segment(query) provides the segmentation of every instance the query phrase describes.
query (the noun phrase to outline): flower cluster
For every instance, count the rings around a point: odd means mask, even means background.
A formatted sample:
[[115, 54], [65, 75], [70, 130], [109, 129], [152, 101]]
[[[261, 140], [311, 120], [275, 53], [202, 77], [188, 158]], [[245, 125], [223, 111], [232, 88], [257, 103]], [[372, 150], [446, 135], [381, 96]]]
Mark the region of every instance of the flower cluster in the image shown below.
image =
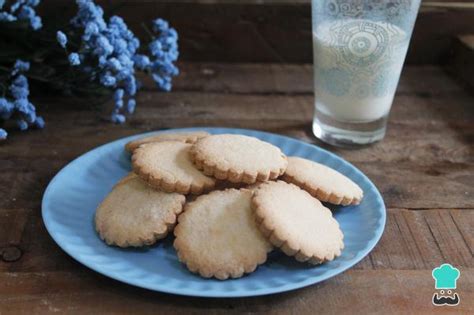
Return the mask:
[[158, 35], [156, 37], [149, 45], [149, 49], [150, 53], [154, 58], [147, 68], [152, 74], [153, 79], [159, 88], [165, 91], [170, 91], [172, 86], [171, 83], [172, 77], [178, 75], [179, 72], [177, 67], [173, 64], [179, 57], [177, 42], [178, 35], [175, 29], [169, 27], [168, 23], [160, 18], [153, 21], [153, 32]]
[[[5, 41], [8, 47], [1, 47], [2, 51], [19, 53], [17, 57], [31, 61], [32, 70], [29, 74], [30, 63], [18, 59], [13, 66], [9, 55], [5, 58], [0, 58], [0, 123], [2, 128], [9, 127], [7, 120], [14, 122], [21, 131], [33, 127], [43, 128], [44, 120], [36, 114], [36, 108], [29, 100], [29, 84], [37, 83], [51, 91], [62, 91], [70, 95], [93, 93], [97, 95], [113, 95], [114, 108], [109, 119], [116, 124], [126, 122], [126, 115], [134, 112], [136, 105], [135, 96], [141, 85], [137, 78], [137, 72], [141, 71], [151, 76], [159, 89], [165, 91], [170, 91], [172, 87], [172, 79], [179, 72], [175, 64], [178, 58], [178, 34], [166, 21], [159, 19], [152, 21], [151, 30], [147, 29], [152, 41], [141, 47], [140, 42], [121, 17], [115, 16], [106, 19], [102, 8], [91, 0], [76, 0], [78, 10], [67, 28], [50, 35], [55, 36], [58, 46], [51, 46], [45, 29], [40, 33], [21, 32], [17, 42], [16, 33], [9, 34], [8, 30], [15, 32], [18, 28], [38, 30], [42, 27], [42, 21], [35, 10], [41, 0], [0, 0], [0, 27], [5, 28], [9, 40]], [[7, 138], [7, 132], [0, 127], [0, 140]], [[26, 39], [32, 45], [21, 45]], [[38, 46], [38, 51], [30, 49]]]
[[5, 4], [5, 0], [0, 0], [0, 22], [8, 22], [19, 21], [24, 20], [29, 22], [29, 24], [33, 30], [39, 30], [42, 26], [42, 22], [41, 18], [36, 13], [35, 8], [40, 2], [40, 0], [18, 0], [10, 5], [9, 9], [7, 9]]
[[[177, 32], [169, 27], [168, 23], [160, 19], [154, 20], [153, 29], [156, 36], [150, 44], [149, 49], [152, 61], [147, 55], [137, 53], [141, 43], [129, 29], [121, 17], [113, 16], [106, 22], [103, 15], [103, 9], [91, 0], [77, 0], [78, 13], [71, 21], [73, 28], [73, 33], [79, 31], [81, 35], [81, 41], [78, 51], [69, 53], [67, 58], [72, 66], [79, 66], [81, 70], [90, 74], [90, 78], [97, 81], [103, 86], [114, 90], [114, 108], [110, 119], [116, 123], [122, 123], [126, 121], [125, 114], [133, 114], [136, 104], [135, 97], [139, 84], [136, 78], [135, 68], [151, 74], [160, 89], [167, 91], [171, 89], [171, 78], [179, 73], [174, 63], [178, 57]], [[60, 46], [67, 49], [68, 37], [60, 30], [56, 37]]]
[[[30, 63], [21, 60], [17, 60], [14, 65], [10, 73], [10, 84], [8, 88], [4, 87], [2, 93], [4, 97], [0, 97], [0, 119], [2, 120], [15, 119], [17, 125], [20, 130], [26, 130], [30, 126], [41, 128], [45, 127], [43, 117], [37, 116], [35, 107], [29, 100], [29, 86], [27, 78], [22, 74], [28, 71], [30, 67]], [[0, 128], [0, 140], [5, 140], [7, 136], [7, 132], [4, 129]]]

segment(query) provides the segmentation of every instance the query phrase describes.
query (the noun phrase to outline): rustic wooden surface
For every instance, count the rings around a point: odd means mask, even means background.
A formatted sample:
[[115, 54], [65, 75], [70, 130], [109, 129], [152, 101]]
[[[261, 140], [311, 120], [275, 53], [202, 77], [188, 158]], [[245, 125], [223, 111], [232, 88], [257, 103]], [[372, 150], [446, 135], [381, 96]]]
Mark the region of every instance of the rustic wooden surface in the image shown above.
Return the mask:
[[[105, 8], [113, 8], [110, 13], [117, 14], [123, 17], [131, 29], [144, 41], [150, 40], [141, 25], [159, 16], [167, 19], [179, 32], [180, 40], [181, 60], [192, 61], [235, 62], [265, 62], [310, 63], [312, 59], [311, 0], [129, 0], [96, 0]], [[431, 6], [422, 6], [416, 24], [407, 58], [407, 63], [426, 64], [438, 64], [447, 61], [452, 45], [452, 39], [459, 34], [474, 33], [474, 9]], [[47, 22], [49, 14], [58, 20], [57, 12], [61, 12], [61, 17], [68, 19], [74, 15], [76, 11], [74, 1], [50, 0], [43, 2], [39, 9]], [[444, 0], [437, 2], [442, 4], [465, 3], [472, 3], [472, 0]], [[426, 3], [434, 1], [422, 1]]]
[[[40, 100], [48, 128], [38, 131], [12, 132], [8, 141], [0, 146], [0, 314], [65, 313], [88, 314], [146, 313], [155, 314], [230, 313], [311, 314], [316, 312], [329, 313], [407, 313], [474, 312], [474, 98], [438, 67], [408, 67], [404, 70], [391, 115], [386, 138], [380, 143], [358, 150], [329, 149], [347, 159], [365, 172], [375, 183], [382, 193], [388, 209], [388, 219], [383, 237], [372, 253], [352, 269], [320, 284], [291, 292], [270, 296], [240, 299], [203, 299], [174, 296], [135, 288], [104, 277], [79, 264], [62, 251], [47, 234], [41, 218], [40, 202], [47, 183], [65, 164], [94, 147], [124, 136], [156, 129], [195, 126], [221, 126], [259, 129], [291, 136], [328, 148], [311, 136], [312, 104], [312, 69], [310, 65], [244, 64], [183, 64], [181, 76], [176, 80], [174, 92], [165, 94], [155, 92], [150, 82], [146, 81], [144, 91], [139, 94], [137, 113], [124, 126], [114, 126], [102, 120], [103, 113], [91, 110], [71, 109], [69, 100], [53, 101], [46, 99]], [[435, 288], [430, 270], [447, 261], [461, 270], [457, 291], [461, 297], [461, 304], [454, 308], [435, 308], [430, 301]]]

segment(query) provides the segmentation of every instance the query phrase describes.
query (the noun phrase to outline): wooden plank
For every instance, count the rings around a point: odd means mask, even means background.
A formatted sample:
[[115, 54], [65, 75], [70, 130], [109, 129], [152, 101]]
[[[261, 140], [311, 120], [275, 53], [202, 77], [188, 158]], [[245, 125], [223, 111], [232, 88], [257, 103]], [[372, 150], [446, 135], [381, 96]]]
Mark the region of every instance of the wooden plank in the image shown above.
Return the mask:
[[[193, 91], [240, 94], [286, 94], [290, 95], [301, 94], [313, 95], [313, 64], [298, 65], [294, 64], [261, 64], [185, 63], [179, 63], [180, 74], [174, 81], [174, 91]], [[397, 90], [397, 94], [437, 95], [445, 93], [461, 92], [463, 88], [445, 73], [441, 67], [431, 66], [406, 66], [403, 70], [399, 85]], [[146, 77], [142, 77], [145, 90], [155, 90], [155, 86], [151, 79]]]
[[10, 273], [0, 274], [0, 308], [3, 314], [59, 313], [78, 314], [124, 314], [128, 313], [173, 314], [238, 314], [245, 313], [268, 314], [312, 314], [316, 311], [323, 314], [329, 313], [334, 314], [375, 314], [383, 311], [388, 314], [442, 314], [452, 311], [467, 314], [474, 312], [474, 269], [462, 269], [456, 292], [461, 296], [461, 303], [452, 309], [445, 307], [436, 307], [431, 304], [431, 299], [434, 292], [434, 281], [431, 275], [431, 270], [407, 270], [387, 271], [373, 270], [369, 271], [351, 270], [322, 283], [292, 292], [254, 298], [232, 299], [210, 299], [190, 298], [157, 293], [121, 284], [93, 273], [74, 272]]
[[[414, 68], [410, 81], [405, 81], [406, 90], [397, 96], [390, 121], [387, 138], [379, 144], [359, 150], [330, 149], [356, 164], [376, 183], [389, 207], [386, 230], [379, 244], [369, 256], [348, 272], [316, 286], [281, 295], [247, 299], [210, 300], [179, 297], [146, 291], [122, 284], [97, 274], [76, 262], [60, 249], [48, 235], [41, 219], [40, 202], [46, 185], [58, 170], [72, 159], [95, 146], [123, 136], [151, 129], [182, 126], [221, 125], [261, 129], [293, 136], [318, 144], [311, 135], [312, 98], [310, 85], [298, 90], [298, 83], [286, 90], [293, 80], [310, 78], [310, 67], [271, 67], [258, 74], [255, 66], [235, 67], [217, 65], [220, 74], [199, 86], [185, 83], [201, 76], [191, 69], [176, 93], [162, 94], [148, 91], [140, 94], [137, 114], [125, 126], [115, 126], [99, 120], [103, 113], [86, 110], [71, 110], [62, 102], [45, 102], [49, 109], [45, 116], [49, 126], [44, 130], [13, 134], [8, 142], [0, 146], [0, 244], [0, 314], [45, 313], [49, 312], [72, 313], [165, 313], [282, 313], [309, 314], [315, 311], [341, 313], [375, 313], [381, 311], [407, 313], [437, 313], [447, 309], [431, 307], [431, 297], [434, 291], [431, 269], [447, 261], [462, 270], [457, 292], [461, 295], [461, 304], [452, 310], [468, 313], [474, 313], [474, 245], [472, 229], [474, 225], [474, 160], [473, 147], [474, 135], [472, 97], [455, 85], [446, 84], [438, 68], [426, 68], [421, 76]], [[430, 210], [411, 211], [403, 208], [415, 209], [426, 208]], [[284, 76], [285, 71], [291, 73], [289, 79]]]
[[224, 94], [188, 92], [176, 92], [168, 94], [144, 92], [139, 95], [138, 100], [140, 105], [136, 113], [125, 126], [116, 126], [100, 121], [99, 113], [86, 110], [50, 109], [45, 115], [49, 126], [44, 130], [25, 133], [12, 132], [8, 145], [0, 146], [3, 173], [0, 189], [8, 197], [0, 201], [0, 208], [30, 208], [36, 204], [29, 189], [36, 187], [33, 196], [40, 197], [45, 185], [58, 169], [72, 159], [96, 146], [133, 133], [165, 128], [195, 126], [223, 126], [261, 129], [293, 136], [325, 147], [341, 155], [361, 168], [376, 183], [383, 193], [388, 206], [406, 208], [473, 208], [472, 198], [465, 197], [474, 195], [472, 183], [474, 174], [473, 135], [474, 135], [472, 97], [463, 91], [442, 93], [438, 95], [403, 94], [396, 97], [389, 124], [387, 137], [379, 144], [359, 150], [345, 150], [330, 148], [314, 139], [311, 133], [312, 106], [313, 98], [309, 95], [284, 95]]
[[[431, 269], [445, 262], [461, 267], [474, 267], [474, 261], [472, 253], [472, 241], [470, 245], [464, 238], [464, 235], [472, 235], [472, 226], [474, 226], [474, 210], [433, 210], [414, 211], [395, 209], [389, 209], [387, 224], [381, 241], [370, 255], [370, 259], [375, 269]], [[464, 225], [459, 228], [453, 219], [460, 216], [465, 220]]]
[[[112, 13], [122, 16], [134, 32], [145, 42], [149, 40], [141, 25], [159, 16], [169, 20], [178, 31], [180, 36], [180, 60], [195, 61], [256, 62], [286, 62], [307, 63], [312, 61], [312, 38], [310, 1], [264, 1], [256, 0], [252, 1], [210, 2], [211, 4], [201, 1], [132, 1], [102, 0], [97, 2], [106, 8], [110, 5], [115, 8]], [[463, 32], [474, 32], [473, 10], [458, 10], [450, 8], [431, 8], [427, 10], [421, 10], [417, 20], [412, 42], [407, 59], [408, 63], [427, 64], [446, 62], [451, 46], [451, 38]], [[57, 20], [57, 12], [62, 12], [61, 16], [68, 19], [76, 13], [74, 3], [57, 0], [50, 0], [40, 5], [40, 12], [46, 20], [52, 17]]]
[[451, 213], [452, 218], [457, 228], [460, 232], [463, 239], [469, 248], [472, 256], [474, 256], [474, 237], [473, 228], [474, 224], [472, 222], [472, 214], [469, 212], [459, 211]]
[[[415, 209], [442, 208], [470, 208], [474, 207], [472, 198], [474, 191], [472, 186], [474, 170], [473, 164], [443, 163], [426, 167], [411, 163], [377, 162], [354, 162], [375, 184], [381, 192], [387, 206], [392, 207]], [[0, 201], [0, 208], [37, 208], [47, 184], [61, 167], [68, 162], [63, 160], [53, 161], [43, 160], [39, 162], [31, 162], [23, 165], [28, 165], [33, 169], [29, 172], [18, 173], [16, 169], [2, 171], [2, 177], [0, 177], [1, 193], [8, 197]]]
[[[472, 226], [474, 226], [474, 209], [461, 210], [443, 209], [435, 209], [416, 211], [412, 211], [404, 209], [389, 209], [386, 227], [381, 240], [372, 253], [354, 268], [361, 270], [420, 270], [431, 269], [443, 263], [448, 262], [460, 268], [474, 268], [474, 262], [472, 252]], [[10, 227], [0, 230], [0, 249], [18, 250], [21, 256], [14, 260], [0, 259], [0, 272], [42, 272], [87, 270], [62, 251], [49, 236], [42, 221], [40, 212], [36, 209], [0, 209], [0, 226]]]

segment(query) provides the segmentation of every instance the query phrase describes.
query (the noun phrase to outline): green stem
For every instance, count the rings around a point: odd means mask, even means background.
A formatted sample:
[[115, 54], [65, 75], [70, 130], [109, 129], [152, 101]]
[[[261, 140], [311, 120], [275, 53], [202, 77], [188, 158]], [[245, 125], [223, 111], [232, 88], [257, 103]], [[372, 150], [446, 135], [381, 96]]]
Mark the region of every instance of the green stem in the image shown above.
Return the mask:
[[151, 40], [155, 39], [155, 36], [153, 34], [144, 22], [142, 22], [141, 25], [144, 29], [147, 34], [147, 36], [148, 34]]

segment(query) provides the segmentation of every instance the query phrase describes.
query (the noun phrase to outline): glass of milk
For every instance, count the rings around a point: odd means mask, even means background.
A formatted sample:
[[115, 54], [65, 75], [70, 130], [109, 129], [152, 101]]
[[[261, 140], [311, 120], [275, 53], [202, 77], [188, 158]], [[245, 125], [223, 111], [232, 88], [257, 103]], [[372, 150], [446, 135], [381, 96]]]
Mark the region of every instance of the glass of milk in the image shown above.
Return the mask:
[[315, 109], [313, 124], [313, 131], [316, 137], [330, 144], [341, 146], [357, 146], [371, 143], [382, 139], [385, 134], [387, 120], [402, 69], [419, 6], [421, 0], [312, 0], [312, 20], [313, 34]]

